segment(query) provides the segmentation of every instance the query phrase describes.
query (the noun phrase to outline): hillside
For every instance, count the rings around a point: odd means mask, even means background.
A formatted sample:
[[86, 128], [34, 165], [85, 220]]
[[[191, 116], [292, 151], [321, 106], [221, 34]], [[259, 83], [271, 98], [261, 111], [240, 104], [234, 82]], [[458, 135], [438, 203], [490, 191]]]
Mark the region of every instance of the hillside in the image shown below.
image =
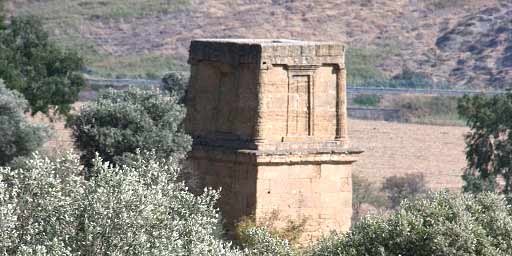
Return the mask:
[[512, 35], [512, 6], [504, 1], [494, 0], [483, 1], [477, 0], [318, 0], [307, 1], [287, 0], [124, 0], [11, 0], [8, 7], [14, 15], [29, 14], [43, 17], [53, 38], [63, 45], [79, 49], [87, 58], [92, 74], [106, 76], [137, 76], [156, 77], [166, 69], [186, 69], [187, 48], [191, 39], [211, 37], [292, 38], [311, 40], [336, 40], [344, 42], [350, 47], [348, 61], [353, 74], [373, 79], [387, 79], [401, 72], [404, 67], [419, 73], [438, 82], [457, 87], [490, 88], [507, 88], [506, 81], [512, 78], [510, 43]]

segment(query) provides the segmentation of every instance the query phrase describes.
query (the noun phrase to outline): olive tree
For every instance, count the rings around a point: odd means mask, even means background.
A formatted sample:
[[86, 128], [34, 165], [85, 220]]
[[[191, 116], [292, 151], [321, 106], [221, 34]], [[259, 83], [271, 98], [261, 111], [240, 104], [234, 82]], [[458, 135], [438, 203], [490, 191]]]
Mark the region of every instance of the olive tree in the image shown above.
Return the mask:
[[230, 244], [220, 239], [221, 235], [217, 232], [219, 223], [219, 213], [215, 206], [219, 194], [216, 190], [206, 189], [202, 195], [194, 195], [188, 191], [184, 184], [177, 179], [180, 169], [176, 159], [160, 159], [153, 152], [143, 155], [135, 154], [128, 165], [114, 166], [106, 163], [100, 158], [94, 159], [92, 168], [99, 174], [86, 181], [83, 177], [83, 168], [75, 155], [70, 154], [53, 161], [36, 155], [30, 159], [20, 169], [0, 168], [0, 254], [5, 255], [241, 255], [241, 251], [231, 248]]
[[48, 138], [50, 134], [48, 127], [42, 125], [32, 124], [28, 121], [24, 113], [28, 108], [28, 103], [20, 93], [7, 89], [1, 79], [0, 82], [0, 167], [7, 164], [17, 157], [27, 156], [42, 146]]
[[177, 98], [154, 90], [143, 90], [132, 87], [125, 91], [116, 91], [112, 90], [101, 92], [97, 100], [83, 106], [78, 114], [69, 121], [75, 145], [81, 152], [81, 160], [86, 166], [90, 166], [97, 152], [105, 161], [118, 163], [132, 154], [138, 149], [145, 151], [155, 150], [158, 157], [183, 156], [191, 149], [191, 139], [182, 129], [182, 121], [185, 116], [185, 107], [179, 103]]
[[368, 216], [364, 218], [353, 227], [351, 231], [345, 234], [334, 234], [326, 238], [314, 246], [310, 255], [341, 255], [352, 256], [369, 255], [376, 256], [380, 255], [427, 256], [437, 255], [441, 256], [456, 255], [490, 256], [497, 255], [512, 255], [512, 219], [511, 210], [503, 196], [487, 192], [476, 195], [470, 194], [450, 194], [446, 192], [439, 192], [414, 201], [402, 201], [401, 209], [388, 217], [378, 216]]

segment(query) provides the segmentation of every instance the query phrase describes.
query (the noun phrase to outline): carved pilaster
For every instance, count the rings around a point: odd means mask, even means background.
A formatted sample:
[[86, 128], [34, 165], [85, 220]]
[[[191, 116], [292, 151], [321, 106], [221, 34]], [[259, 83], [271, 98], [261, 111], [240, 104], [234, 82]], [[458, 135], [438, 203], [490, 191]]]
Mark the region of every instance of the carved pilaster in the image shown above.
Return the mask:
[[257, 98], [258, 106], [257, 104], [256, 117], [254, 128], [254, 143], [257, 144], [263, 144], [265, 141], [263, 137], [261, 132], [262, 128], [261, 126], [263, 117], [262, 118], [263, 100], [263, 96], [264, 98], [262, 87], [265, 83], [267, 72], [267, 70], [272, 67], [270, 65], [266, 65], [260, 69], [258, 80], [256, 84]]
[[336, 108], [337, 122], [336, 131], [336, 135], [335, 140], [340, 142], [343, 146], [348, 146], [348, 137], [347, 114], [347, 101], [346, 78], [346, 72], [345, 68], [339, 65], [337, 69], [337, 91]]

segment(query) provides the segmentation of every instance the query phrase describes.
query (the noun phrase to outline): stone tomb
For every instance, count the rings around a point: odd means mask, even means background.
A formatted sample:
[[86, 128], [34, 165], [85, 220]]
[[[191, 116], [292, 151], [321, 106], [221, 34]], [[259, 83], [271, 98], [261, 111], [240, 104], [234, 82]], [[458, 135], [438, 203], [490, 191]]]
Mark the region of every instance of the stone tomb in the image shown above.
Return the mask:
[[291, 40], [213, 39], [193, 40], [190, 47], [191, 76], [186, 99], [188, 112], [185, 122], [186, 129], [194, 139], [193, 150], [188, 157], [198, 178], [199, 186], [222, 187], [221, 198], [219, 203], [227, 231], [232, 233], [234, 224], [243, 216], [255, 215], [257, 222], [276, 211], [284, 225], [287, 220], [306, 220], [303, 241], [317, 238], [331, 230], [346, 231], [350, 228], [352, 208], [351, 164], [356, 161], [355, 155], [362, 152], [349, 148], [347, 130], [346, 91], [344, 57], [344, 47], [338, 43], [307, 42]]

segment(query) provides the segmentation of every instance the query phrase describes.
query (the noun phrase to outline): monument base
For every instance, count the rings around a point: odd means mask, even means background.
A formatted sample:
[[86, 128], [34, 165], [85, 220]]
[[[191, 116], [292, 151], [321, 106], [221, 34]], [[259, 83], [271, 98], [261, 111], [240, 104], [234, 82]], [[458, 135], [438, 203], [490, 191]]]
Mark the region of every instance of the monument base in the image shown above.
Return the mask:
[[275, 226], [284, 227], [291, 220], [297, 222], [304, 221], [304, 232], [301, 241], [315, 240], [333, 230], [340, 231], [346, 231], [350, 228], [352, 211], [352, 193], [351, 164], [356, 161], [355, 155], [361, 152], [347, 149], [331, 150], [324, 152], [319, 150], [299, 153], [287, 151], [237, 150], [218, 147], [195, 146], [189, 157], [195, 174], [198, 187], [222, 188], [219, 204], [224, 221], [224, 226], [228, 234], [233, 234], [235, 225], [242, 217], [253, 215], [257, 222], [265, 220], [270, 216], [276, 213], [279, 217]]

